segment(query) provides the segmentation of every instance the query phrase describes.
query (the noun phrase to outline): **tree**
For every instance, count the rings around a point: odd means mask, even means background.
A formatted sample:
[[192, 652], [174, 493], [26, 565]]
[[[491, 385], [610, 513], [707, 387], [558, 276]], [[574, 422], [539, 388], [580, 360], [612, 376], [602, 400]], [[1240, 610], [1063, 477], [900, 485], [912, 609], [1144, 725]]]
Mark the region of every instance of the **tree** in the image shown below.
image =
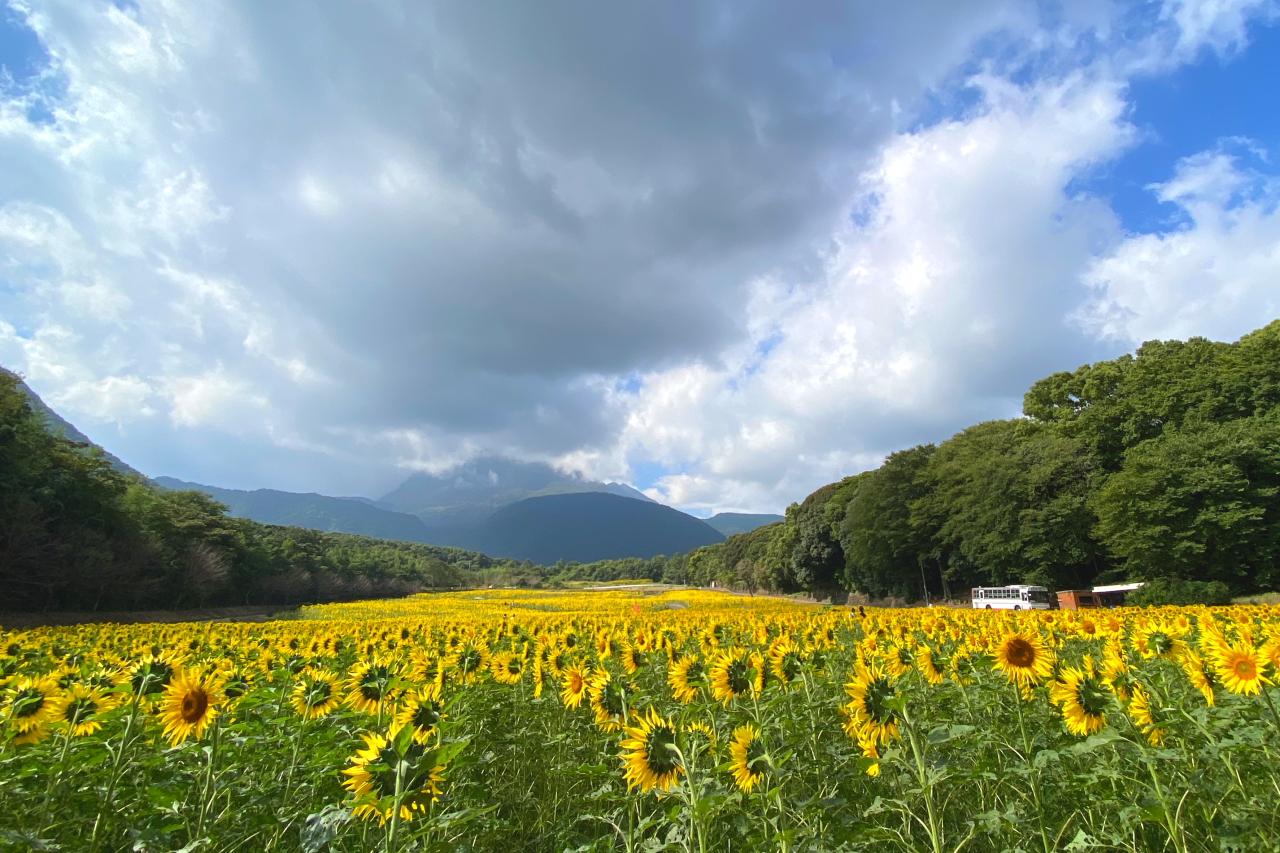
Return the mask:
[[1092, 503], [1098, 517], [1097, 534], [1133, 577], [1147, 579], [1162, 577], [1221, 581], [1237, 592], [1275, 587], [1280, 556], [1280, 408], [1265, 415], [1169, 431], [1126, 452], [1123, 470], [1109, 478]]
[[[861, 476], [848, 504], [840, 529], [841, 541], [845, 548], [844, 585], [850, 591], [860, 591], [876, 597], [897, 596], [915, 599], [923, 595], [922, 574], [924, 561], [930, 550], [930, 539], [922, 526], [913, 524], [911, 510], [913, 503], [925, 494], [923, 472], [936, 449], [931, 445], [923, 445], [890, 455], [879, 469]], [[934, 595], [941, 592], [940, 582], [933, 590]]]

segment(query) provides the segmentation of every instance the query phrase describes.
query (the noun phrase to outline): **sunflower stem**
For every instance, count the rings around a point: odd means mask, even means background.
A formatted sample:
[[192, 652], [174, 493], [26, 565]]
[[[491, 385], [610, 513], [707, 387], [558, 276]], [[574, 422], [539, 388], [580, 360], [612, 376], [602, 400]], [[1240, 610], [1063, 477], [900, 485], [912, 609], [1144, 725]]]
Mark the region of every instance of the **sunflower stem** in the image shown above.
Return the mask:
[[47, 829], [51, 827], [53, 793], [55, 789], [59, 790], [66, 765], [66, 761], [73, 734], [73, 730], [78, 721], [78, 711], [75, 719], [71, 720], [63, 734], [63, 741], [58, 760], [55, 773], [50, 775], [46, 788], [44, 799], [43, 814], [41, 824]]
[[916, 768], [918, 780], [924, 795], [927, 814], [929, 835], [933, 853], [943, 853], [942, 832], [936, 812], [933, 795], [933, 787], [925, 764], [924, 753], [914, 724], [904, 706], [902, 716], [908, 736]]
[[394, 853], [397, 849], [397, 837], [403, 793], [405, 760], [398, 756], [396, 764], [392, 814], [386, 839], [386, 853]]
[[1277, 730], [1280, 731], [1280, 716], [1265, 684], [1260, 687], [1260, 691], [1270, 711], [1271, 715], [1277, 726]]
[[1019, 687], [1016, 682], [1010, 681], [1013, 690], [1020, 734], [1023, 746], [1023, 756], [1027, 766], [1029, 775], [1031, 792], [1035, 808], [1039, 833], [1045, 853], [1051, 853], [1052, 849], [1046, 832], [1044, 812], [1039, 793], [1038, 776], [1031, 753], [1031, 748], [1025, 725], [1022, 705], [1023, 701]]
[[104, 809], [110, 807], [114, 800], [114, 795], [121, 777], [122, 760], [126, 749], [129, 744], [134, 724], [136, 720], [145, 680], [134, 690], [130, 711], [122, 737], [114, 756], [106, 794], [100, 804], [92, 829], [89, 848], [91, 852], [98, 850], [99, 834], [102, 828]]
[[214, 794], [214, 782], [216, 762], [218, 754], [220, 741], [221, 723], [219, 719], [215, 717], [212, 723], [213, 729], [208, 760], [206, 768], [205, 779], [203, 784], [194, 840], [203, 837], [204, 825], [211, 807]]

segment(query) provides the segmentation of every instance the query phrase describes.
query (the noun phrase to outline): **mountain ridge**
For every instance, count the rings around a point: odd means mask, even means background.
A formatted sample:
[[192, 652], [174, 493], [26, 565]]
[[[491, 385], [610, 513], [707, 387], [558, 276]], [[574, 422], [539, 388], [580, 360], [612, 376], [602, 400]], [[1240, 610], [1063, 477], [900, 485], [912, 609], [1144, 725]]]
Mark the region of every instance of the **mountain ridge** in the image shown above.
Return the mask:
[[684, 553], [699, 547], [724, 541], [724, 536], [704, 521], [662, 504], [601, 492], [580, 492], [532, 497], [504, 506], [492, 514], [477, 530], [478, 542], [483, 541], [491, 556], [527, 559], [546, 566], [561, 561], [587, 563], [599, 560]]
[[733, 535], [747, 533], [758, 528], [785, 520], [785, 516], [777, 514], [765, 513], [748, 513], [722, 512], [705, 519], [706, 523], [727, 537]]

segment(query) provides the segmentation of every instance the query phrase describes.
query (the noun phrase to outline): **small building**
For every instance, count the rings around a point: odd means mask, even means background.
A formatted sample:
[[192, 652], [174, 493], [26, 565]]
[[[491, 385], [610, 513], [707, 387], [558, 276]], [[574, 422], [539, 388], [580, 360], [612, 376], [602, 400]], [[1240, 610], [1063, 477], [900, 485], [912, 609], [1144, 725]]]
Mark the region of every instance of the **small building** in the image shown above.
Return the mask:
[[1098, 606], [1105, 607], [1112, 607], [1123, 606], [1129, 593], [1143, 586], [1143, 582], [1132, 582], [1119, 584], [1101, 585], [1093, 587], [1092, 592], [1094, 596], [1098, 601]]
[[1057, 604], [1059, 609], [1066, 610], [1073, 610], [1091, 608], [1096, 608], [1102, 606], [1092, 590], [1063, 590], [1057, 592]]

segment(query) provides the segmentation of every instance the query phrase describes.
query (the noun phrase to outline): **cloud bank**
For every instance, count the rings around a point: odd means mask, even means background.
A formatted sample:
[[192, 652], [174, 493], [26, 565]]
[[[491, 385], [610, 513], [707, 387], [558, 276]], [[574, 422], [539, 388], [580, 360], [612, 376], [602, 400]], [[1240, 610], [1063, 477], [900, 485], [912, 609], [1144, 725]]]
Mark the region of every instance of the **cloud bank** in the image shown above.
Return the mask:
[[430, 11], [381, 2], [344, 10], [301, 4], [112, 4], [11, 1], [8, 25], [33, 32], [41, 53], [0, 85], [0, 212], [0, 362], [20, 371], [52, 405], [142, 470], [230, 486], [377, 493], [414, 468], [437, 471], [482, 452], [549, 460], [600, 479], [644, 480], [654, 498], [692, 509], [775, 510], [821, 483], [874, 464], [888, 451], [1016, 411], [1026, 383], [1047, 372], [1125, 350], [1144, 337], [1199, 333], [1234, 337], [1275, 311], [1276, 192], [1266, 153], [1234, 141], [1181, 160], [1151, 193], [1179, 212], [1175, 229], [1131, 234], [1105, 195], [1075, 188], [1143, 139], [1130, 120], [1129, 80], [1209, 55], [1222, 62], [1248, 48], [1249, 28], [1275, 14], [1265, 3], [1169, 4], [1139, 21], [1106, 5], [1038, 9], [996, 2], [912, 9], [811, 3], [797, 9], [715, 2], [628, 8], [558, 4], [435, 3]]

